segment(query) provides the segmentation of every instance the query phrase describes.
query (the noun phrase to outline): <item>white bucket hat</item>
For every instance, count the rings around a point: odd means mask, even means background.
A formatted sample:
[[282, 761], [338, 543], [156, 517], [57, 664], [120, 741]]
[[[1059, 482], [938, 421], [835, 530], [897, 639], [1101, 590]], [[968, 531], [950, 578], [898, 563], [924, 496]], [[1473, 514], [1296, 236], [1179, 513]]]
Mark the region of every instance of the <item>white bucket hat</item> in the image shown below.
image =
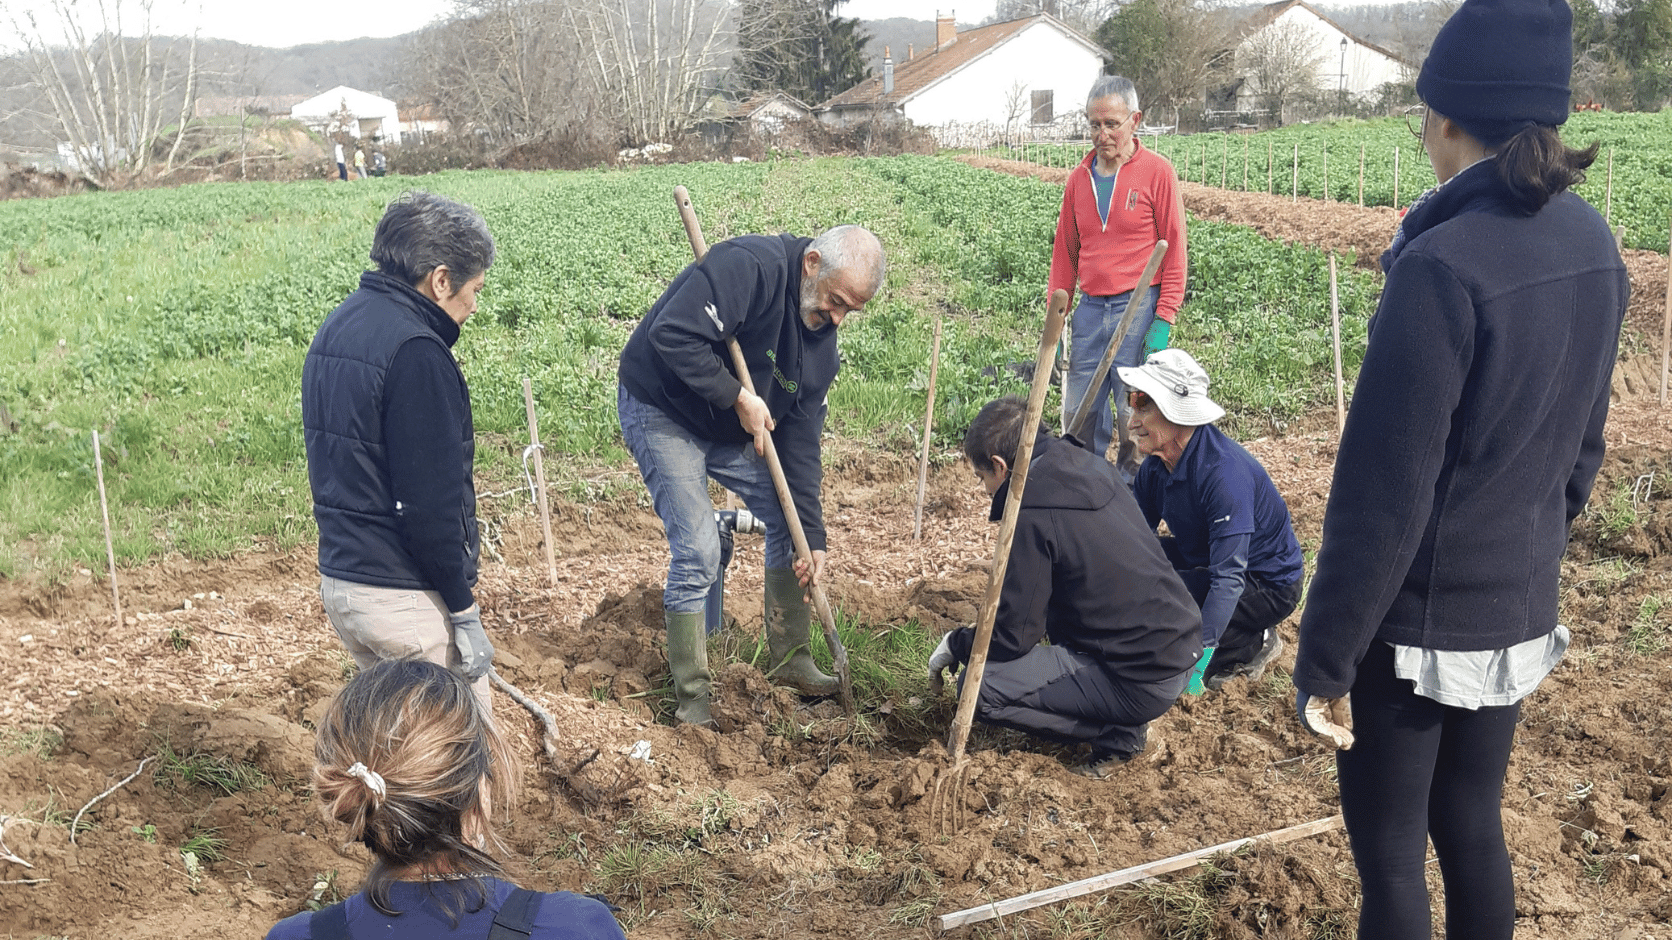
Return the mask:
[[1223, 408], [1208, 397], [1209, 377], [1193, 357], [1181, 349], [1167, 348], [1153, 354], [1139, 367], [1117, 367], [1119, 378], [1129, 387], [1146, 393], [1170, 422], [1181, 426], [1200, 426], [1215, 422], [1227, 414]]

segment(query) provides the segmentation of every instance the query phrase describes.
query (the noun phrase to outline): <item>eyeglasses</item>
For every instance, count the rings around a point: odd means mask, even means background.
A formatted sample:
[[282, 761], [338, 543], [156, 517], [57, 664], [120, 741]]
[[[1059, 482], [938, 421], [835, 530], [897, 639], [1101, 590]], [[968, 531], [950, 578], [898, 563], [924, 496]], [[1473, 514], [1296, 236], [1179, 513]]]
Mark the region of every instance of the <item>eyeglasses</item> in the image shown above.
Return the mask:
[[1115, 131], [1135, 118], [1139, 112], [1130, 112], [1127, 117], [1117, 122], [1109, 121], [1101, 121], [1092, 120], [1088, 122], [1093, 133], [1102, 130]]
[[[1426, 122], [1426, 115], [1428, 110], [1425, 105], [1420, 105], [1406, 111], [1405, 121], [1408, 130], [1420, 143], [1424, 138], [1424, 130]], [[1413, 126], [1413, 116], [1416, 122]]]

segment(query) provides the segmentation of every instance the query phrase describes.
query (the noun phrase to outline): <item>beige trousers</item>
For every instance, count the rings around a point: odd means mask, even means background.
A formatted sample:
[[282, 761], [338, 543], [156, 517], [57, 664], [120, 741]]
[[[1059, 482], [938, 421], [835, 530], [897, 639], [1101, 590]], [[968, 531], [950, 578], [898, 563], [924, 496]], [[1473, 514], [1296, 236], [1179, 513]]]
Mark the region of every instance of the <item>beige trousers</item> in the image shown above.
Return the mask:
[[[326, 614], [344, 646], [361, 669], [383, 660], [418, 658], [456, 670], [461, 662], [453, 644], [447, 609], [438, 592], [373, 586], [322, 575], [320, 593]], [[486, 715], [493, 716], [490, 680], [485, 675], [471, 686]]]

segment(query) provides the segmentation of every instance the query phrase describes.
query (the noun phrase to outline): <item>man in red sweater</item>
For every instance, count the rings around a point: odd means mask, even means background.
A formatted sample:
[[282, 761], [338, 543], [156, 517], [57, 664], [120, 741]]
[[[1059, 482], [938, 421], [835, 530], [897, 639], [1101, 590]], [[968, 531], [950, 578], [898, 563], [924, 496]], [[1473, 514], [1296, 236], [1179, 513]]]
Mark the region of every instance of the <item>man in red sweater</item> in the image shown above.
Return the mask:
[[[1056, 233], [1047, 291], [1080, 289], [1081, 297], [1073, 318], [1066, 394], [1070, 413], [1079, 406], [1097, 366], [1121, 321], [1156, 241], [1164, 238], [1170, 246], [1153, 285], [1142, 299], [1113, 365], [1137, 366], [1151, 353], [1165, 347], [1184, 295], [1187, 267], [1185, 217], [1171, 163], [1143, 146], [1136, 135], [1142, 116], [1135, 88], [1126, 77], [1099, 76], [1088, 94], [1086, 108], [1095, 147], [1068, 177]], [[1125, 435], [1124, 386], [1113, 368], [1094, 394], [1094, 416], [1088, 442], [1093, 452], [1105, 456], [1117, 426], [1121, 431], [1121, 446], [1115, 463], [1129, 484], [1137, 462]], [[1123, 413], [1119, 422], [1113, 421], [1110, 398]]]

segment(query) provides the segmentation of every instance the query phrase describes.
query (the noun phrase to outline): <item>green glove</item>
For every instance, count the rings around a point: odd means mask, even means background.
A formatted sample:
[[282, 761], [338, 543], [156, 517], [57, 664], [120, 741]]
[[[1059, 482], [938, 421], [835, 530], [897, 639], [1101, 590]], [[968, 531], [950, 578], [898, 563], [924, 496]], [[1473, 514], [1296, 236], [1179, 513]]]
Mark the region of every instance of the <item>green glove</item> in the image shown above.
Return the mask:
[[1204, 694], [1203, 676], [1210, 663], [1215, 651], [1215, 647], [1207, 647], [1191, 670], [1185, 694], [1194, 695], [1200, 695]]
[[1150, 355], [1168, 347], [1172, 324], [1157, 316], [1146, 333], [1142, 350], [1142, 359], [1147, 360]]

